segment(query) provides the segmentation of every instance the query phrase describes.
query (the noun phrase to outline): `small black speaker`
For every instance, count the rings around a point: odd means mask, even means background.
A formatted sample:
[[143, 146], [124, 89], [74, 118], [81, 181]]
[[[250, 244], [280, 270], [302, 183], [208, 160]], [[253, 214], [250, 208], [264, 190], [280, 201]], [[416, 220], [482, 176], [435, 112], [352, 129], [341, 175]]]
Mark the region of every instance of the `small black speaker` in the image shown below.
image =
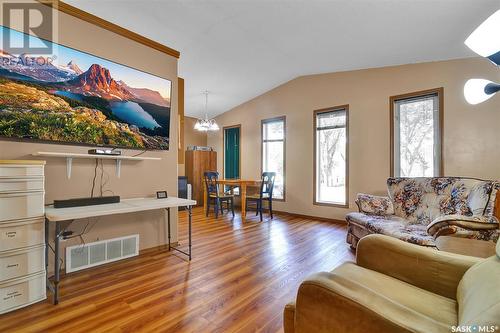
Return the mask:
[[120, 196], [103, 196], [101, 197], [96, 197], [78, 198], [62, 200], [54, 200], [54, 208], [67, 208], [72, 207], [87, 206], [104, 204], [119, 203], [120, 201]]

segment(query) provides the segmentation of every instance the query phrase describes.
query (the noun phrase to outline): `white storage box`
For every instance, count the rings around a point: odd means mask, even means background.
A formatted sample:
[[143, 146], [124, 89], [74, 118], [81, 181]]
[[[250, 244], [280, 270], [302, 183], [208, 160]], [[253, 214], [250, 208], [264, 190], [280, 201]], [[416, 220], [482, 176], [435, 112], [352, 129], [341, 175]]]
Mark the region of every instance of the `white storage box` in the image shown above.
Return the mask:
[[45, 229], [44, 218], [40, 218], [15, 221], [4, 223], [0, 223], [0, 251], [4, 251], [44, 244]]
[[0, 314], [20, 308], [45, 299], [46, 297], [45, 291], [46, 287], [46, 276], [44, 272], [17, 279], [9, 280], [0, 284]]
[[21, 165], [9, 164], [0, 165], [0, 178], [4, 178], [27, 177], [34, 177], [32, 176], [43, 177], [44, 175], [44, 169], [43, 165]]
[[14, 178], [12, 179], [0, 179], [0, 193], [17, 192], [44, 191], [44, 178]]
[[1, 252], [0, 253], [0, 282], [4, 282], [6, 280], [12, 279], [40, 272], [45, 270], [45, 245], [39, 245], [37, 246], [24, 249], [19, 249]]
[[0, 221], [12, 220], [30, 218], [42, 216], [44, 215], [44, 191], [39, 191], [37, 192], [22, 192], [16, 193], [0, 194]]

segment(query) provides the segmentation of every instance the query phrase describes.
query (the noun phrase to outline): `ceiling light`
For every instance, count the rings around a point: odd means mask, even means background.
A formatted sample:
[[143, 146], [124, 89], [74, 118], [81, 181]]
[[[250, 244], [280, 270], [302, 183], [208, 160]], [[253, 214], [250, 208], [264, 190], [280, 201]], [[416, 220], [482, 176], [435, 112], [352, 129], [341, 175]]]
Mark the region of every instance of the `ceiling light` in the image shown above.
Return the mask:
[[466, 83], [464, 87], [464, 94], [465, 98], [469, 104], [478, 104], [491, 98], [494, 94], [500, 90], [500, 84], [495, 83], [491, 81], [483, 79], [469, 79]]
[[218, 131], [219, 127], [215, 120], [216, 119], [209, 119], [208, 116], [208, 91], [204, 91], [205, 97], [205, 117], [203, 118], [199, 118], [196, 122], [194, 128], [195, 129], [199, 131], [205, 132], [212, 131]]
[[476, 28], [464, 42], [468, 47], [479, 55], [487, 58], [497, 65], [500, 65], [500, 10], [498, 10], [482, 23], [480, 26]]

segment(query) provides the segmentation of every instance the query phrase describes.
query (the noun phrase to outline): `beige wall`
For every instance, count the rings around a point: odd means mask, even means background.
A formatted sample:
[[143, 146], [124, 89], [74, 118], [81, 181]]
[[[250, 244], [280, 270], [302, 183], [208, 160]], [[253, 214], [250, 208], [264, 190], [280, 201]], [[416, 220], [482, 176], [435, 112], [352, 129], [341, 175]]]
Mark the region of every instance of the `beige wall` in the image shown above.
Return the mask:
[[196, 118], [186, 116], [184, 124], [185, 136], [185, 145], [186, 149], [190, 146], [196, 145], [197, 146], [207, 146], [207, 133], [198, 131], [193, 128], [197, 120]]
[[[172, 101], [170, 139], [170, 151], [154, 151], [145, 153], [144, 156], [161, 157], [162, 161], [122, 162], [121, 179], [115, 176], [114, 162], [104, 161], [105, 170], [109, 175], [108, 188], [123, 198], [151, 196], [157, 191], [166, 189], [170, 195], [176, 195], [177, 189], [177, 59], [138, 43], [65, 14], [59, 13], [59, 43], [123, 64], [172, 80]], [[97, 222], [88, 234], [84, 236], [86, 242], [140, 233], [140, 249], [157, 246], [165, 243], [167, 238], [164, 213], [160, 211], [148, 212], [120, 215], [90, 220], [91, 224]], [[48, 158], [46, 168], [46, 203], [51, 203], [55, 199], [86, 197], [90, 196], [94, 167], [94, 160], [74, 160], [72, 178], [66, 179], [66, 163], [64, 159]], [[0, 159], [32, 159], [31, 154], [40, 151], [86, 153], [89, 147], [11, 142], [7, 141], [0, 141]], [[81, 233], [88, 220], [80, 220], [73, 223], [69, 229]], [[66, 245], [78, 244], [79, 240], [75, 239], [62, 243]], [[140, 151], [124, 150], [125, 155], [132, 155]], [[172, 235], [176, 240], [177, 230], [175, 222]], [[173, 221], [177, 222], [177, 213], [173, 212]]]
[[[195, 130], [194, 127], [197, 119], [192, 117], [185, 116], [184, 121], [184, 144], [185, 150], [190, 146], [196, 145], [197, 146], [207, 146], [207, 135], [206, 133]], [[185, 176], [185, 164], [179, 164], [178, 169], [179, 167], [179, 176]]]
[[[500, 179], [500, 99], [499, 95], [480, 105], [470, 107], [463, 98], [463, 86], [468, 78], [486, 78], [496, 82], [500, 79], [500, 71], [485, 59], [470, 58], [465, 59], [344, 72], [300, 77], [284, 84], [217, 117], [217, 121], [221, 127], [241, 123], [242, 178], [258, 178], [261, 169], [260, 146], [260, 119], [286, 115], [287, 132], [286, 149], [286, 202], [275, 202], [276, 209], [296, 213], [331, 218], [343, 219], [346, 213], [355, 209], [354, 200], [357, 192], [386, 194], [385, 182], [389, 174], [390, 140], [389, 117], [389, 96], [444, 86], [444, 175], [469, 176]], [[350, 209], [335, 208], [313, 205], [313, 128], [313, 110], [349, 103], [349, 184]], [[208, 144], [221, 151], [222, 135], [222, 131], [209, 135]], [[222, 165], [222, 154], [218, 154], [220, 170]]]

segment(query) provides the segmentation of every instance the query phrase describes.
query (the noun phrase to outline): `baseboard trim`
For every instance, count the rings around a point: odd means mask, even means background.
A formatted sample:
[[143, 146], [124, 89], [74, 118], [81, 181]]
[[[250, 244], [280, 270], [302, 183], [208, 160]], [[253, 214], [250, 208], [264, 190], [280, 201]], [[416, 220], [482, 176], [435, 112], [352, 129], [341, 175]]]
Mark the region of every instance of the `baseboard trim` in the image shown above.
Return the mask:
[[287, 215], [295, 217], [302, 218], [311, 219], [320, 221], [346, 225], [347, 224], [345, 220], [334, 219], [308, 215], [293, 213], [290, 212], [273, 210], [273, 214], [274, 213], [281, 215]]
[[[139, 250], [139, 255], [147, 254], [151, 252], [154, 252], [160, 250], [168, 250], [168, 244], [163, 244], [161, 245], [160, 245], [152, 247]], [[172, 242], [171, 245], [171, 247], [176, 247], [180, 244], [177, 242]]]

